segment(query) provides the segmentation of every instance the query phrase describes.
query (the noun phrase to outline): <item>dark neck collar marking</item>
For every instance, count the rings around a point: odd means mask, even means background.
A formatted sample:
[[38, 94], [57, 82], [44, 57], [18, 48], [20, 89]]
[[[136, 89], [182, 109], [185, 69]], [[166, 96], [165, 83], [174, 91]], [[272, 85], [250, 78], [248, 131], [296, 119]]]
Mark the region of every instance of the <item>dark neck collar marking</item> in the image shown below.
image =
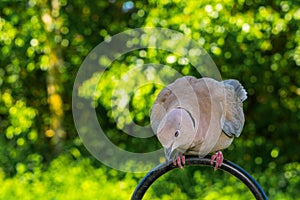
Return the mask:
[[178, 109], [182, 109], [186, 111], [189, 115], [192, 120], [194, 129], [195, 127], [195, 120], [191, 114], [188, 110], [182, 107], [177, 107]]

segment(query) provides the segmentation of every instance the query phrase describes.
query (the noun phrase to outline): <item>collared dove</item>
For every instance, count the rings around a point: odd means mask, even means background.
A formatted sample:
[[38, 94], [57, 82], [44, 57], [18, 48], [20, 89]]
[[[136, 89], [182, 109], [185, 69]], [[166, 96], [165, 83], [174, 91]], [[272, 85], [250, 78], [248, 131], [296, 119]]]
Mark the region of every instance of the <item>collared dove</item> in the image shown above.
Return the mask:
[[223, 157], [221, 150], [227, 148], [232, 142], [234, 138], [239, 136], [242, 130], [245, 120], [242, 106], [242, 102], [247, 98], [247, 94], [242, 85], [236, 80], [231, 79], [220, 82], [210, 78], [205, 78], [197, 79], [191, 76], [184, 76], [164, 88], [159, 94], [152, 108], [150, 119], [152, 128], [158, 139], [164, 148], [167, 161], [173, 158], [174, 164], [181, 168], [185, 161], [184, 155], [197, 155], [201, 157], [213, 152], [218, 152], [211, 157], [211, 165], [216, 161], [215, 169], [222, 165]]

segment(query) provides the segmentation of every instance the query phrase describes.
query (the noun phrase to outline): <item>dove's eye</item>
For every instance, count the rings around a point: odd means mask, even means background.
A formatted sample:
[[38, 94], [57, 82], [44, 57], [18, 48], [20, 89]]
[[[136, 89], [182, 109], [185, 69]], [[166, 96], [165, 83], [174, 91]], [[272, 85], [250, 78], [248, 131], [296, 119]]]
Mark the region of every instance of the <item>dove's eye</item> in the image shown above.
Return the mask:
[[178, 137], [180, 132], [178, 129], [174, 134], [175, 137]]

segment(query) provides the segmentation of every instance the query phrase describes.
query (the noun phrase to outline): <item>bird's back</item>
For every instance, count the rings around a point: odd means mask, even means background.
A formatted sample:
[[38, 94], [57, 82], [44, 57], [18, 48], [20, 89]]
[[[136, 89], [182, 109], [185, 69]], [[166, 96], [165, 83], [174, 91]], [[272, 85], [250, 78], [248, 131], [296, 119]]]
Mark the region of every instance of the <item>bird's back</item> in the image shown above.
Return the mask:
[[[216, 145], [219, 139], [224, 126], [229, 131], [239, 132], [241, 126], [239, 125], [244, 123], [244, 116], [242, 112], [242, 108], [239, 104], [241, 104], [241, 101], [235, 102], [238, 96], [233, 85], [234, 81], [228, 82], [220, 82], [210, 78], [205, 78], [197, 79], [190, 76], [186, 76], [176, 80], [176, 81], [164, 88], [159, 94], [153, 106], [150, 118], [152, 127], [156, 135], [158, 125], [165, 115], [171, 110], [178, 107], [182, 107], [190, 112], [195, 121], [196, 135], [191, 146], [188, 150], [187, 154], [205, 155], [211, 152]], [[234, 108], [237, 104], [239, 108]], [[237, 127], [239, 131], [235, 131]], [[231, 122], [232, 119], [235, 122]]]

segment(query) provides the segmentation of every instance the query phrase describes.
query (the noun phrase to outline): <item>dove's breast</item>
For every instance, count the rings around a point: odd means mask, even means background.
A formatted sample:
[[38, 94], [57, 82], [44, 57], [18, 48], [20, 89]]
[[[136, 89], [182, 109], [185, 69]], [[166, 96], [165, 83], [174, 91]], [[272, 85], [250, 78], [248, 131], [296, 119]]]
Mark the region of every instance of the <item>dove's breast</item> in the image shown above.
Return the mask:
[[219, 138], [216, 145], [215, 146], [212, 151], [218, 151], [224, 149], [225, 149], [230, 146], [234, 138], [235, 137], [228, 137], [226, 134], [222, 133]]

